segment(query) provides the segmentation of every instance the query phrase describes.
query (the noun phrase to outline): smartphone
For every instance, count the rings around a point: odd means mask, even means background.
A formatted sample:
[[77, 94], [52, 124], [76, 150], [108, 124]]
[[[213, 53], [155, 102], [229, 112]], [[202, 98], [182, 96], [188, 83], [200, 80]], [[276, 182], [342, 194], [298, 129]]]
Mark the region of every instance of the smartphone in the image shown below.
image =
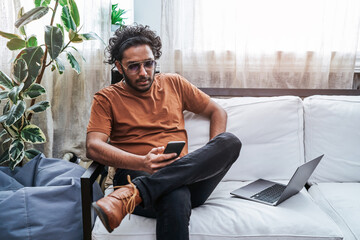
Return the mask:
[[185, 145], [185, 141], [169, 141], [164, 151], [164, 155], [166, 153], [176, 153], [177, 155], [177, 157], [181, 155], [180, 154], [182, 150]]

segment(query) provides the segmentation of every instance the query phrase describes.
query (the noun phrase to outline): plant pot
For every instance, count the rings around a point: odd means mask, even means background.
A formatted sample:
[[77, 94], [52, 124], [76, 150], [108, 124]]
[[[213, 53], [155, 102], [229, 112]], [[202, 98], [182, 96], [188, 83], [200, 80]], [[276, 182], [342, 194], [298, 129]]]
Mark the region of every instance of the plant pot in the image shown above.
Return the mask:
[[113, 24], [111, 26], [111, 32], [115, 32], [120, 26], [121, 25], [117, 25]]

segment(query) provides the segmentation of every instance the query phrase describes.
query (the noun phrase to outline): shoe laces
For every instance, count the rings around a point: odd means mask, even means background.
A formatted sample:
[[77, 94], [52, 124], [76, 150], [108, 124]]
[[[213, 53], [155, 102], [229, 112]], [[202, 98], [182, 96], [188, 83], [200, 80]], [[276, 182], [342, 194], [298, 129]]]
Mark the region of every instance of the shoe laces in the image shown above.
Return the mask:
[[[120, 199], [123, 203], [125, 207], [126, 213], [129, 214], [129, 218], [130, 220], [130, 216], [133, 212], [136, 206], [136, 200], [137, 190], [136, 186], [132, 183], [130, 176], [131, 175], [127, 175], [127, 179], [133, 190], [133, 194], [130, 196], [125, 196], [120, 198], [119, 201]], [[125, 187], [125, 185], [121, 186], [115, 186], [111, 188], [115, 189]], [[129, 187], [127, 186], [126, 186], [127, 188]]]

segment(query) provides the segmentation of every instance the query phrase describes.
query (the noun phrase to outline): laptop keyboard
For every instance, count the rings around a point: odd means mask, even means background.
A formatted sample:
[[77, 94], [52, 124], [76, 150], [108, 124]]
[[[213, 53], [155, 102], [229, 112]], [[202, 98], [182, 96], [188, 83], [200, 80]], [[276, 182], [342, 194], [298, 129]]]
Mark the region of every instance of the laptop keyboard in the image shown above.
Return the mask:
[[257, 193], [252, 196], [251, 197], [251, 198], [259, 200], [270, 203], [273, 203], [277, 201], [282, 193], [286, 187], [286, 186], [278, 184], [275, 184], [270, 187], [267, 188], [262, 191]]

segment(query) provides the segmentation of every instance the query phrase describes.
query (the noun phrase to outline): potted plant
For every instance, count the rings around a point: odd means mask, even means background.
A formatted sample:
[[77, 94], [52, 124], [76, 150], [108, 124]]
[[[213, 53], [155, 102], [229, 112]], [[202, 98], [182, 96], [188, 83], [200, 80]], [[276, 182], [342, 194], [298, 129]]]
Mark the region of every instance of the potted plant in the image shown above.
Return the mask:
[[127, 12], [123, 9], [118, 8], [118, 4], [112, 4], [111, 21], [112, 26], [111, 27], [111, 31], [113, 32], [122, 25], [124, 25], [124, 19], [127, 19], [122, 16]]
[[[32, 148], [32, 144], [40, 144], [45, 142], [46, 138], [40, 127], [31, 122], [32, 115], [44, 111], [50, 107], [49, 101], [35, 101], [38, 97], [46, 93], [45, 89], [41, 84], [42, 79], [45, 69], [51, 66], [51, 71], [56, 71], [61, 75], [65, 70], [65, 66], [62, 60], [59, 56], [63, 55], [78, 74], [81, 72], [80, 66], [74, 55], [68, 50], [72, 49], [78, 52], [78, 50], [72, 45], [87, 40], [101, 39], [94, 32], [86, 33], [80, 33], [80, 18], [77, 6], [75, 0], [34, 0], [35, 8], [25, 13], [22, 7], [20, 10], [14, 26], [19, 29], [20, 34], [12, 33], [8, 33], [0, 31], [0, 36], [8, 39], [7, 48], [12, 51], [20, 51], [16, 57], [12, 64], [12, 72], [11, 77], [0, 71], [0, 102], [6, 102], [0, 116], [0, 122], [3, 129], [0, 133], [0, 138], [6, 139], [2, 142], [3, 152], [0, 158], [0, 164], [7, 162], [10, 168], [14, 169], [16, 165], [23, 161], [27, 161], [39, 154], [38, 150]], [[37, 37], [26, 32], [26, 25], [31, 22], [41, 18], [50, 12], [52, 15], [49, 25], [44, 26], [44, 45], [38, 45]], [[60, 6], [62, 11], [60, 22], [55, 24], [55, 15]]]

